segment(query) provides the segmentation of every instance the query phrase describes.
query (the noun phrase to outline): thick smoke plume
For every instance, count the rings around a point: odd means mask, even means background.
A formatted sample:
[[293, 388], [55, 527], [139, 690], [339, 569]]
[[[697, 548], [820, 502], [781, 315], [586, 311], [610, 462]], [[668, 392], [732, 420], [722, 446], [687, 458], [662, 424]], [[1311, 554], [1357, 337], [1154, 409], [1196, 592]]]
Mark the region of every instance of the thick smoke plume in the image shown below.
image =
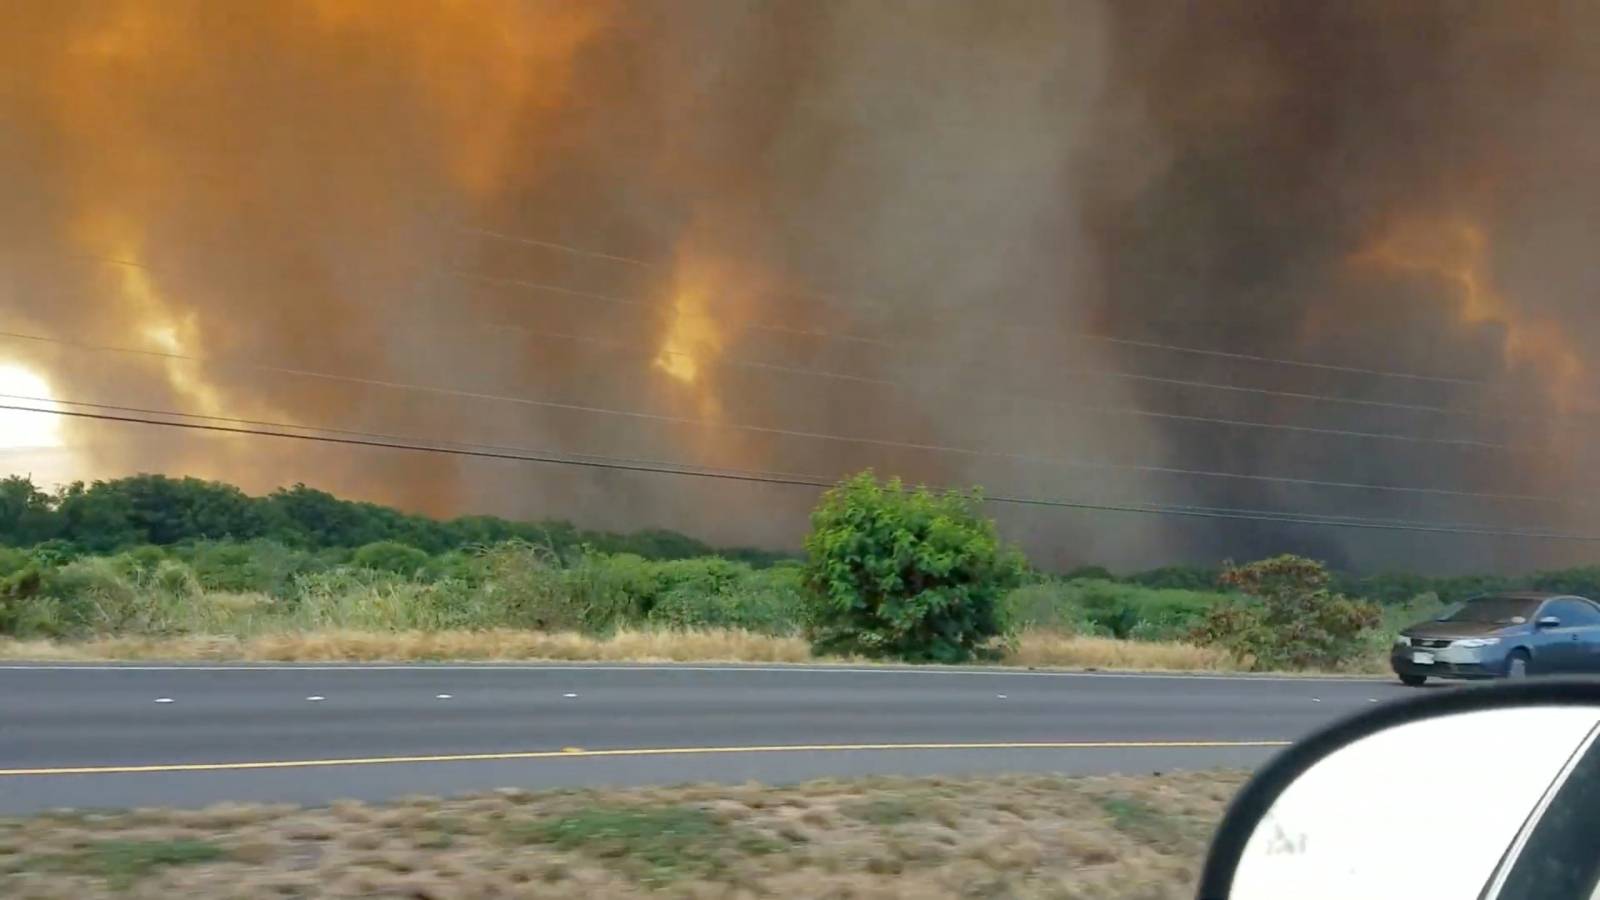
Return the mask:
[[[1163, 503], [1585, 531], [1595, 269], [1585, 240], [1597, 190], [1579, 164], [1595, 157], [1596, 15], [1575, 5], [1003, 2], [335, 2], [13, 3], [0, 13], [0, 299], [5, 331], [66, 339], [69, 345], [0, 338], [0, 361], [44, 375], [54, 397], [450, 441], [830, 476], [863, 467], [1002, 494], [1108, 503]], [[224, 478], [258, 491], [295, 480], [430, 512], [572, 517], [599, 527], [675, 526], [717, 541], [793, 544], [813, 496], [791, 489], [180, 433], [144, 426], [67, 422], [60, 454], [80, 478], [156, 470]], [[1046, 563], [1163, 561], [1297, 548], [1361, 566], [1429, 559], [1439, 566], [1523, 566], [1572, 556], [1554, 544], [997, 506], [1008, 528]], [[1272, 364], [1088, 339], [1087, 334], [1458, 379], [1421, 380]], [[1172, 384], [1192, 381], [1449, 409], [1446, 413]], [[1302, 485], [1283, 478], [1418, 487], [1444, 494]], [[1460, 496], [1464, 492], [1558, 497], [1562, 502]]]

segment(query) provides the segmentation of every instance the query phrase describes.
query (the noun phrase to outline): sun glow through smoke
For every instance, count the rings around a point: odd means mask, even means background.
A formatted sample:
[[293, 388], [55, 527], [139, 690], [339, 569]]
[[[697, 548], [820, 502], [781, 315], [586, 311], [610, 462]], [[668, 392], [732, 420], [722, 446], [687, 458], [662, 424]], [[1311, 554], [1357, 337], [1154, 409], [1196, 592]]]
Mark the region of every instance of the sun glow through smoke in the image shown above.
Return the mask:
[[173, 356], [164, 360], [163, 370], [167, 381], [174, 391], [188, 402], [188, 411], [208, 415], [219, 415], [226, 409], [218, 390], [205, 380], [196, 362], [172, 357], [196, 355], [201, 343], [201, 330], [195, 313], [191, 310], [180, 314], [158, 289], [149, 270], [141, 264], [142, 255], [137, 241], [127, 236], [131, 231], [108, 220], [88, 229], [86, 244], [121, 262], [109, 268], [121, 307], [146, 349]]
[[[0, 410], [0, 448], [9, 449], [32, 448], [57, 448], [63, 445], [60, 417], [47, 413], [37, 413], [12, 410]], [[43, 377], [31, 370], [15, 364], [0, 364], [0, 396], [0, 402], [44, 409], [56, 409], [50, 385]]]

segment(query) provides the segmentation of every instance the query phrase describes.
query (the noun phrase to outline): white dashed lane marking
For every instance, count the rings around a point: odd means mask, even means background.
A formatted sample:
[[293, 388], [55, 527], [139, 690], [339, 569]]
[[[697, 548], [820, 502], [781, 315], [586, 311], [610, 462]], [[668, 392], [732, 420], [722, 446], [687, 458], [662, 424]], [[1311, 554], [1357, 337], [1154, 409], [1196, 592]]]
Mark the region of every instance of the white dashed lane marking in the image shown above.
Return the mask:
[[314, 702], [320, 702], [325, 700], [326, 698], [322, 696], [318, 695], [312, 695], [305, 698], [307, 701]]
[[161, 698], [156, 698], [154, 702], [162, 704], [171, 703], [175, 701], [171, 698], [165, 697], [159, 697]]
[[451, 699], [453, 695], [446, 693], [436, 694], [436, 699], [445, 700]]
[[574, 699], [578, 697], [578, 694], [568, 692], [570, 693], [564, 693], [562, 697], [569, 699]]

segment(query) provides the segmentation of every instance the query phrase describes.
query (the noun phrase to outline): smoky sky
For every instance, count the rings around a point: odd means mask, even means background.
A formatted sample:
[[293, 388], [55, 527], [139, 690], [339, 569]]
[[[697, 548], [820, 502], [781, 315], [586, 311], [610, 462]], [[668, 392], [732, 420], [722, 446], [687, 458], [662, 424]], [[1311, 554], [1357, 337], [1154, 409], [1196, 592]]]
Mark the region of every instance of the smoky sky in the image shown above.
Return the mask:
[[[1163, 504], [1586, 532], [1591, 495], [1588, 337], [1597, 332], [1590, 218], [1600, 79], [1596, 14], [1580, 4], [935, 2], [293, 3], [18, 3], [0, 13], [0, 305], [7, 329], [101, 348], [6, 339], [0, 358], [44, 372], [58, 398], [539, 450], [834, 477], [860, 468], [1007, 495], [1118, 505]], [[431, 513], [566, 517], [600, 528], [673, 527], [719, 542], [795, 546], [814, 493], [788, 488], [186, 434], [128, 425], [72, 423], [68, 442], [81, 478], [154, 470], [222, 478], [258, 491], [297, 481]], [[1296, 550], [1357, 567], [1516, 568], [1582, 559], [1581, 545], [995, 505], [1005, 530], [1045, 565], [1135, 565]]]

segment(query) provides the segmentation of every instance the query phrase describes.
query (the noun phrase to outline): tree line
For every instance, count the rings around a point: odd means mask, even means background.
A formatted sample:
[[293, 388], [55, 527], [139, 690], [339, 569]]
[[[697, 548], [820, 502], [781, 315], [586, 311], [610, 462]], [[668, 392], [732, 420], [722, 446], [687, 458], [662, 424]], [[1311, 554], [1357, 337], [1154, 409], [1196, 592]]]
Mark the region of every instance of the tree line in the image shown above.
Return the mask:
[[[604, 553], [629, 553], [655, 560], [684, 559], [713, 555], [761, 566], [795, 555], [751, 548], [718, 548], [671, 530], [645, 530], [627, 533], [584, 530], [564, 520], [516, 521], [490, 516], [467, 516], [444, 520], [406, 513], [378, 504], [346, 500], [299, 483], [256, 498], [234, 486], [213, 481], [146, 474], [88, 484], [77, 482], [47, 493], [23, 475], [0, 478], [0, 546], [41, 549], [43, 555], [61, 557], [111, 553], [139, 546], [170, 546], [202, 541], [252, 541], [263, 539], [303, 550], [350, 550], [378, 543], [401, 544], [435, 555], [465, 548], [517, 541], [546, 547], [562, 554], [582, 548]], [[1388, 605], [1402, 604], [1427, 593], [1449, 603], [1497, 590], [1530, 589], [1578, 593], [1600, 600], [1600, 566], [1586, 566], [1524, 575], [1479, 574], [1435, 576], [1412, 573], [1334, 573], [1332, 587], [1339, 592]], [[1144, 587], [1215, 591], [1225, 567], [1170, 565], [1134, 573], [1116, 574], [1094, 565], [1064, 573], [1068, 579], [1099, 579]]]
[[469, 547], [520, 541], [562, 551], [581, 546], [608, 553], [632, 553], [650, 559], [677, 559], [714, 555], [764, 565], [787, 555], [753, 548], [715, 548], [686, 534], [658, 529], [624, 533], [584, 530], [562, 520], [527, 522], [488, 516], [467, 516], [442, 520], [406, 513], [378, 504], [347, 500], [301, 484], [253, 497], [229, 484], [195, 478], [143, 474], [93, 483], [75, 482], [51, 493], [40, 489], [29, 477], [13, 475], [0, 480], [0, 546], [52, 549], [66, 556], [107, 553], [144, 545], [168, 546], [190, 542], [271, 540], [289, 547], [317, 550], [361, 547], [381, 542], [395, 542], [433, 554]]

